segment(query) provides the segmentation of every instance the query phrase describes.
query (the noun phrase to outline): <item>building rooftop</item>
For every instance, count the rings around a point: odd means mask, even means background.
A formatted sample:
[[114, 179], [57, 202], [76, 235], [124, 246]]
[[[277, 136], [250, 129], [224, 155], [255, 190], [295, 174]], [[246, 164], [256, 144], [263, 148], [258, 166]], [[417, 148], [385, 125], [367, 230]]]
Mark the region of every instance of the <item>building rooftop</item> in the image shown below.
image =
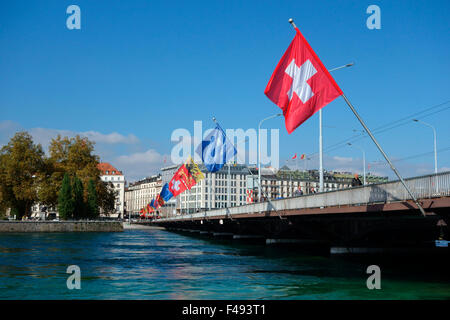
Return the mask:
[[129, 184], [129, 187], [131, 187], [147, 183], [156, 182], [161, 182], [161, 174], [157, 174], [137, 181], [135, 181]]
[[105, 162], [97, 164], [97, 167], [101, 172], [102, 175], [123, 175], [122, 172], [117, 169], [109, 163]]

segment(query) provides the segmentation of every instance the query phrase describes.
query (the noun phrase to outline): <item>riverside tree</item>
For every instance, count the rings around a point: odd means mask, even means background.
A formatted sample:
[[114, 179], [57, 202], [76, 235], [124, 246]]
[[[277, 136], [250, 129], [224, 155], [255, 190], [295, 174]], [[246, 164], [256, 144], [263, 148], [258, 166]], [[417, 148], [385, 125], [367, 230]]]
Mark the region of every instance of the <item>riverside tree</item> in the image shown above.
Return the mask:
[[115, 208], [115, 203], [117, 195], [118, 195], [118, 191], [115, 191], [112, 183], [108, 181], [107, 185], [106, 183], [103, 184], [107, 187], [105, 189], [104, 187], [98, 188], [97, 186], [97, 192], [99, 205], [102, 209], [102, 213], [108, 215], [113, 212], [114, 212]]
[[[100, 172], [98, 168], [99, 158], [94, 152], [94, 143], [88, 139], [77, 136], [73, 138], [58, 136], [50, 141], [48, 156], [45, 156], [41, 146], [34, 144], [31, 136], [26, 132], [19, 132], [10, 140], [8, 144], [2, 147], [0, 153], [0, 208], [11, 208], [11, 214], [20, 219], [25, 215], [29, 215], [33, 204], [38, 202], [51, 207], [59, 207], [59, 194], [62, 188], [63, 178], [66, 173], [74, 183], [74, 190], [77, 177], [81, 182], [82, 188], [77, 185], [77, 189], [82, 189], [85, 205], [88, 199], [88, 184], [92, 179], [96, 192], [96, 201], [104, 213], [111, 212], [114, 208], [115, 197], [114, 190], [101, 181]], [[66, 218], [81, 218], [76, 210], [75, 215]], [[77, 192], [77, 203], [81, 203], [79, 195]], [[88, 212], [84, 211], [83, 217], [87, 217]]]
[[51, 140], [49, 148], [49, 156], [46, 162], [46, 171], [41, 180], [41, 187], [39, 191], [39, 197], [42, 202], [50, 206], [57, 204], [57, 192], [61, 188], [62, 178], [66, 172], [72, 180], [76, 177], [81, 179], [85, 189], [87, 188], [87, 184], [90, 179], [100, 180], [99, 175], [99, 171], [97, 168], [99, 161], [99, 157], [93, 154], [94, 144], [86, 138], [77, 137], [73, 138], [58, 136]]
[[[94, 143], [87, 138], [83, 138], [77, 135], [75, 138], [63, 137], [59, 135], [56, 138], [52, 139], [49, 148], [49, 157], [45, 163], [45, 173], [41, 181], [41, 187], [39, 191], [40, 201], [50, 206], [57, 204], [57, 195], [58, 191], [61, 187], [62, 179], [65, 173], [68, 173], [71, 179], [79, 178], [82, 183], [84, 192], [83, 197], [87, 203], [89, 181], [92, 180], [97, 190], [97, 201], [99, 206], [107, 213], [114, 205], [115, 197], [111, 196], [111, 191], [106, 184], [101, 181], [98, 167], [99, 161], [99, 157], [94, 154]], [[87, 218], [86, 206], [83, 217]]]
[[45, 169], [44, 153], [40, 144], [34, 144], [31, 136], [26, 132], [18, 132], [0, 151], [0, 189], [2, 206], [11, 208], [11, 214], [16, 216], [17, 219], [30, 215], [32, 206], [38, 199], [39, 182], [38, 177]]
[[93, 179], [90, 179], [88, 185], [87, 206], [87, 210], [88, 216], [90, 219], [94, 219], [98, 217], [99, 215], [99, 209], [97, 193], [95, 184]]
[[59, 192], [58, 199], [58, 210], [60, 218], [64, 220], [70, 219], [74, 219], [74, 211], [75, 207], [74, 202], [71, 185], [69, 176], [66, 172], [63, 179], [61, 188]]
[[77, 219], [82, 219], [87, 217], [86, 212], [86, 206], [84, 200], [84, 190], [83, 185], [80, 179], [76, 176], [75, 176], [73, 184], [73, 188], [74, 212], [74, 218]]

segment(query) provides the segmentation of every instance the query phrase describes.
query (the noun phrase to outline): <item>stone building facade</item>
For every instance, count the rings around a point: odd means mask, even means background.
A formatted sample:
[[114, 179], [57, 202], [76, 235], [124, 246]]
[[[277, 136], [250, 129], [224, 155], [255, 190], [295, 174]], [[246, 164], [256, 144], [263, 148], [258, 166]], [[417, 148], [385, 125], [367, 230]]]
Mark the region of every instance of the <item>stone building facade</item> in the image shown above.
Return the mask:
[[115, 212], [109, 217], [118, 218], [123, 218], [124, 209], [125, 185], [125, 178], [122, 172], [117, 169], [109, 163], [104, 162], [98, 164], [98, 168], [101, 173], [101, 179], [104, 183], [108, 183], [117, 193], [115, 204]]
[[125, 193], [126, 210], [133, 214], [138, 214], [140, 210], [148, 204], [151, 200], [156, 198], [156, 195], [160, 193], [162, 185], [161, 175], [157, 174], [149, 177], [129, 184]]

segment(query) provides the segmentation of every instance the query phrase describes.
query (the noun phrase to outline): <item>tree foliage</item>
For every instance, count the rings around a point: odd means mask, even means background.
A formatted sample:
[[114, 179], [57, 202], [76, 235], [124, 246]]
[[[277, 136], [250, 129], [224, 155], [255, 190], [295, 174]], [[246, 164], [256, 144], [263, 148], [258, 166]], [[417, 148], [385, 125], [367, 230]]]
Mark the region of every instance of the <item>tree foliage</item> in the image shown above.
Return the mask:
[[118, 192], [114, 190], [114, 185], [110, 182], [106, 184], [102, 184], [107, 187], [106, 188], [102, 186], [102, 187], [98, 188], [97, 186], [97, 190], [99, 205], [102, 209], [102, 212], [107, 215], [114, 212], [116, 199]]
[[34, 144], [31, 136], [26, 132], [18, 132], [9, 142], [9, 143], [1, 148], [0, 153], [0, 189], [2, 205], [11, 208], [11, 212], [16, 215], [19, 220], [25, 215], [29, 215], [31, 211], [31, 207], [38, 199], [38, 178], [45, 169], [44, 153], [40, 144]]
[[96, 187], [94, 181], [95, 180], [90, 179], [88, 185], [87, 206], [87, 214], [90, 219], [96, 219], [99, 215], [99, 207], [97, 193]]
[[[77, 136], [73, 138], [58, 136], [50, 141], [48, 156], [45, 156], [41, 146], [34, 144], [31, 136], [25, 132], [20, 132], [13, 137], [7, 145], [1, 149], [0, 158], [0, 200], [1, 204], [11, 209], [11, 214], [16, 214], [19, 219], [25, 214], [29, 214], [32, 205], [36, 202], [55, 207], [60, 205], [59, 197], [62, 190], [64, 175], [68, 175], [69, 180], [73, 181], [73, 197], [75, 214], [66, 218], [88, 218], [87, 208], [89, 184], [92, 183], [95, 189], [95, 203], [102, 208], [103, 212], [107, 213], [114, 210], [115, 195], [114, 191], [101, 181], [98, 167], [99, 157], [94, 154], [94, 143], [88, 139]], [[99, 208], [95, 209], [91, 207], [95, 219], [98, 215]], [[94, 193], [91, 191], [91, 199]], [[84, 201], [84, 207], [80, 206]]]
[[75, 208], [70, 179], [68, 174], [66, 172], [63, 179], [61, 188], [59, 192], [58, 199], [58, 210], [60, 218], [64, 220], [70, 219], [74, 219], [74, 210]]
[[[55, 191], [60, 189], [64, 173], [68, 173], [71, 178], [79, 178], [82, 183], [84, 191], [84, 200], [87, 202], [89, 180], [93, 180], [97, 190], [98, 197], [97, 202], [106, 212], [111, 205], [110, 197], [106, 184], [101, 181], [98, 167], [99, 161], [99, 157], [94, 154], [94, 143], [87, 138], [83, 138], [77, 135], [75, 138], [63, 137], [59, 135], [56, 138], [52, 139], [49, 148], [49, 157], [46, 162], [46, 168], [48, 173], [42, 183], [42, 190], [40, 190], [40, 199], [46, 204], [51, 205], [56, 203]], [[87, 218], [87, 212], [84, 212], [82, 217]]]
[[[56, 138], [52, 139], [49, 148], [49, 157], [46, 162], [46, 167], [45, 176], [41, 179], [40, 200], [44, 203], [50, 205], [56, 204], [56, 196], [57, 192], [61, 187], [62, 179], [65, 173], [69, 174], [70, 178], [78, 177], [82, 182], [86, 191], [89, 179], [100, 182], [99, 173], [97, 166], [99, 162], [99, 157], [93, 154], [94, 148], [94, 144], [86, 138], [81, 138], [79, 135], [74, 138], [62, 137], [59, 134]], [[87, 194], [83, 195], [86, 199]]]
[[84, 200], [84, 188], [82, 183], [80, 179], [76, 176], [75, 176], [73, 184], [73, 188], [74, 212], [74, 218], [77, 219], [82, 219], [87, 218], [85, 201]]

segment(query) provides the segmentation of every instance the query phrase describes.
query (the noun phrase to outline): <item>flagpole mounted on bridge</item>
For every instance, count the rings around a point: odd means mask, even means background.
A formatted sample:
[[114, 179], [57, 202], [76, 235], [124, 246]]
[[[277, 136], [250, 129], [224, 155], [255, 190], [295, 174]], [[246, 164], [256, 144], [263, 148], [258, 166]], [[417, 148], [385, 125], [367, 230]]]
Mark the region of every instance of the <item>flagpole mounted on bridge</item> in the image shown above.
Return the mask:
[[[393, 164], [376, 139], [372, 133], [358, 113], [355, 108], [350, 102], [344, 93], [341, 90], [341, 94], [346, 103], [370, 137], [377, 147], [387, 162], [402, 184], [405, 188], [411, 198], [415, 203], [424, 217], [426, 214], [423, 208], [418, 201], [409, 188], [406, 184], [404, 180]], [[292, 18], [291, 17], [288, 21], [296, 30], [297, 28]], [[347, 65], [350, 66], [354, 63]]]
[[287, 21], [295, 28], [297, 28], [297, 26], [295, 24], [293, 19], [291, 18]]

